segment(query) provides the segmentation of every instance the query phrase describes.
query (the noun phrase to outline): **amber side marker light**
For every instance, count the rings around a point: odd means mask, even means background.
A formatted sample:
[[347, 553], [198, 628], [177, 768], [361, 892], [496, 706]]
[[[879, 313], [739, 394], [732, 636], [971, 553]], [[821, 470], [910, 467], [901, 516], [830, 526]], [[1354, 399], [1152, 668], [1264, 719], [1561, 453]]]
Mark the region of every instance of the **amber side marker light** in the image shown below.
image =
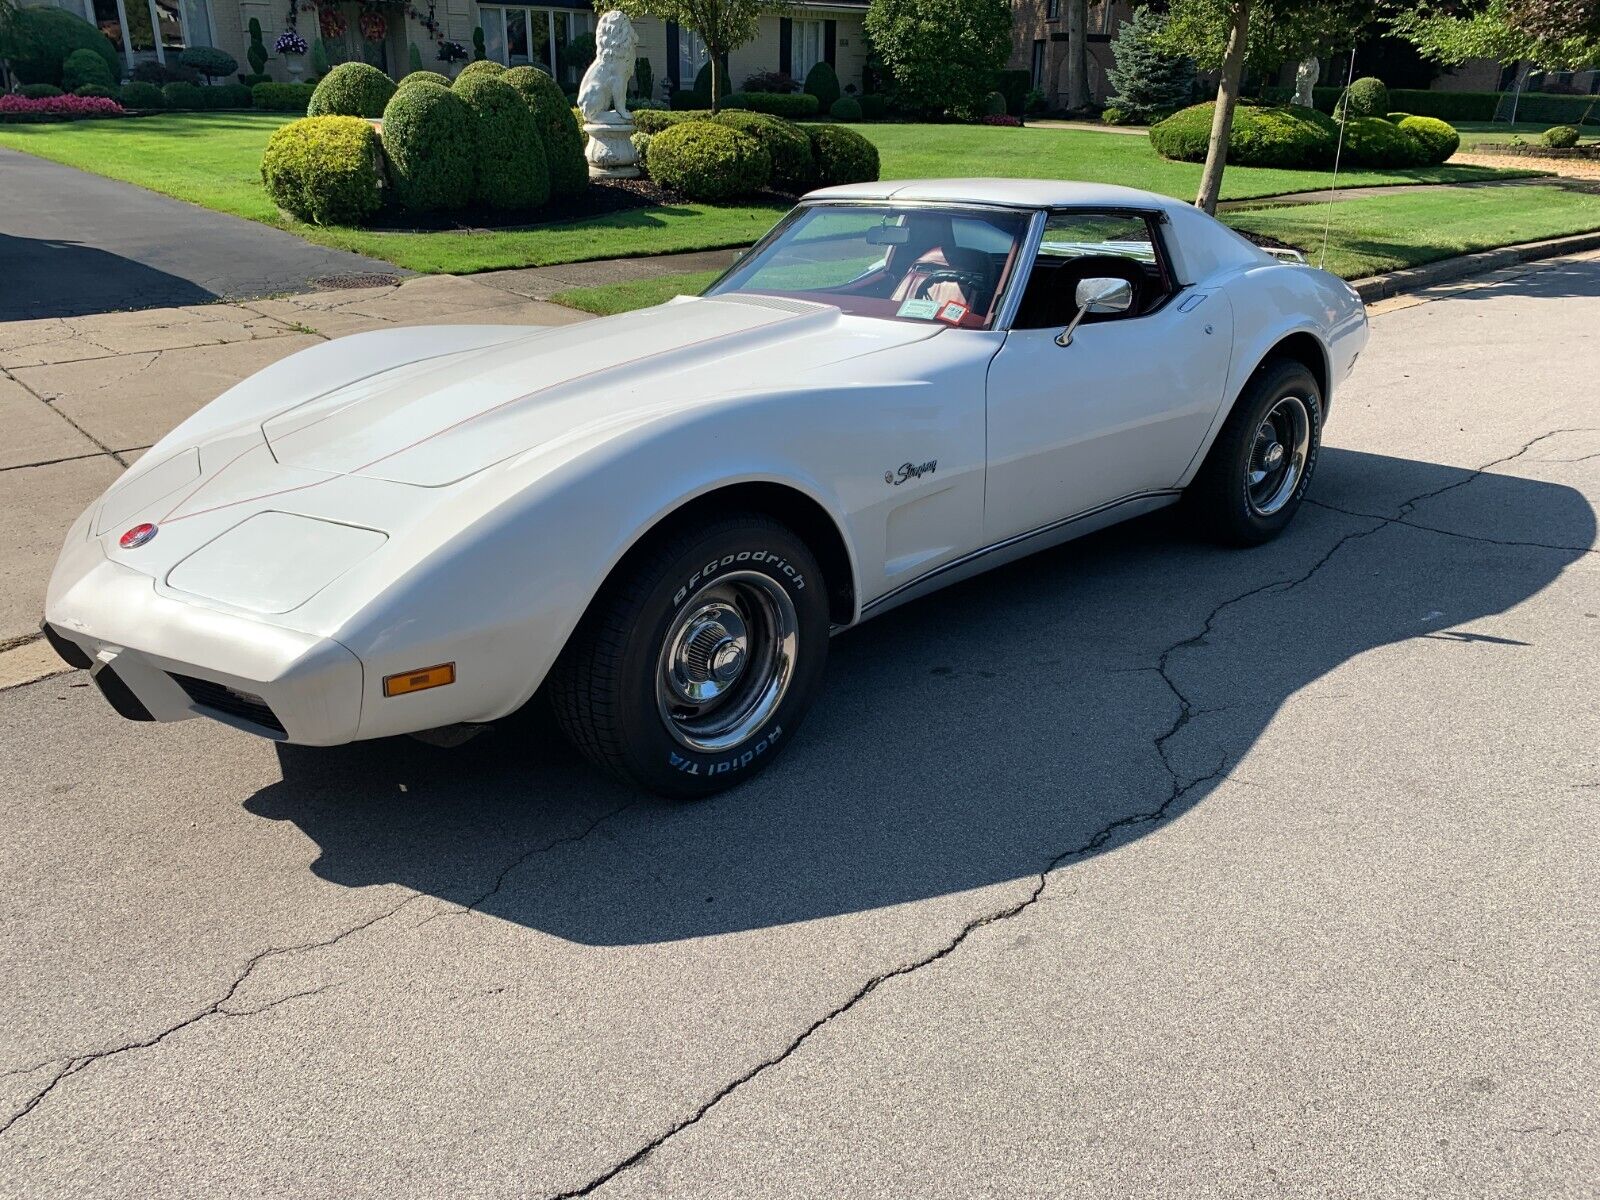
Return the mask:
[[383, 680], [383, 689], [385, 697], [394, 697], [454, 683], [456, 676], [455, 663], [445, 663], [413, 671], [387, 676]]

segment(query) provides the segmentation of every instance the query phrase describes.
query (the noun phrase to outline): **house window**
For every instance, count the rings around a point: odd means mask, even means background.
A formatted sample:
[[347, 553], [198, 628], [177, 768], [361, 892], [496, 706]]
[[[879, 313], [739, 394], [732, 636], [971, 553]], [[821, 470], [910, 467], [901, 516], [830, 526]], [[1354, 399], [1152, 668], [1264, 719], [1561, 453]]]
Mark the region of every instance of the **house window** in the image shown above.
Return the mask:
[[1032, 44], [1031, 75], [1031, 85], [1034, 89], [1043, 90], [1046, 70], [1046, 55], [1047, 41], [1042, 39], [1035, 39]]
[[1046, 18], [1052, 20], [1056, 20], [1060, 18], [1061, 12], [1060, 0], [1047, 0], [1046, 9]]
[[793, 33], [791, 77], [803, 83], [809, 72], [816, 64], [825, 60], [825, 22], [821, 20], [793, 20]]
[[699, 72], [709, 61], [709, 55], [704, 43], [698, 34], [689, 29], [680, 27], [678, 38], [678, 72], [679, 86], [683, 89], [688, 90], [693, 88]]
[[593, 12], [518, 6], [482, 6], [479, 10], [487, 57], [508, 66], [535, 65], [548, 73], [566, 88], [575, 88], [589, 60], [569, 53], [568, 47], [582, 36], [593, 32], [595, 21]]

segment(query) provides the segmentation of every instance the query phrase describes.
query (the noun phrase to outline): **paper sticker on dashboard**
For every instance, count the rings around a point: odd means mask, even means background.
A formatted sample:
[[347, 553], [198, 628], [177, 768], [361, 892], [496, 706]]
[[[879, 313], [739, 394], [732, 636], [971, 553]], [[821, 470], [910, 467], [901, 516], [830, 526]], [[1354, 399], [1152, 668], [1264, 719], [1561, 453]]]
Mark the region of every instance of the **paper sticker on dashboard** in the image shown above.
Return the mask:
[[937, 318], [952, 324], [959, 324], [967, 314], [968, 310], [964, 305], [954, 301], [949, 301], [939, 308], [936, 314]]
[[923, 299], [908, 299], [903, 302], [897, 311], [896, 316], [927, 320], [933, 318], [937, 315], [939, 306], [936, 301]]

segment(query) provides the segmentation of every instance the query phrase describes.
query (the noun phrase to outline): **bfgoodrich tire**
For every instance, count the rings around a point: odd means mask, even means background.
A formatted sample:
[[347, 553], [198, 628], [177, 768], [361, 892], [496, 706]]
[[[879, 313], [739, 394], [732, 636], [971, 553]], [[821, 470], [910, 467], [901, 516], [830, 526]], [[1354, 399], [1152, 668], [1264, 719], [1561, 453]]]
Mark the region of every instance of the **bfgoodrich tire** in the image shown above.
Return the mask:
[[1281, 359], [1263, 363], [1244, 389], [1185, 496], [1185, 503], [1200, 532], [1216, 541], [1237, 546], [1259, 545], [1278, 536], [1288, 525], [1299, 508], [1316, 465], [1322, 430], [1323, 397], [1314, 375], [1300, 362]]
[[720, 519], [660, 536], [624, 563], [585, 616], [550, 675], [550, 695], [560, 727], [586, 757], [629, 784], [675, 798], [698, 798], [742, 783], [765, 769], [792, 740], [821, 680], [829, 633], [827, 591], [818, 566], [806, 544], [784, 525], [755, 514]]

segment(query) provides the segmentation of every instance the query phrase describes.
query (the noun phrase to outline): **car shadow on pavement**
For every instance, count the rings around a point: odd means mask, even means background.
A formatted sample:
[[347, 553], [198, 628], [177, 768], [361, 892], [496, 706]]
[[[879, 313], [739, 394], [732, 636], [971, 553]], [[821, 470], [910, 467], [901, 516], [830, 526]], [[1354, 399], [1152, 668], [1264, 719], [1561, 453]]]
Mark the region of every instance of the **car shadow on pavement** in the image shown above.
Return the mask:
[[1244, 757], [1284, 702], [1358, 655], [1413, 638], [1434, 636], [1438, 654], [1519, 654], [1515, 639], [1436, 636], [1508, 610], [1547, 586], [1594, 543], [1595, 513], [1581, 492], [1557, 484], [1328, 448], [1309, 504], [1283, 540], [1251, 551], [1228, 551], [1189, 540], [1177, 518], [1158, 516], [1049, 552], [898, 610], [834, 640], [825, 691], [807, 725], [774, 768], [744, 787], [698, 804], [676, 805], [628, 793], [560, 749], [507, 728], [448, 752], [403, 739], [325, 750], [279, 747], [283, 778], [246, 802], [256, 816], [294, 822], [319, 848], [314, 874], [350, 888], [392, 882], [582, 944], [615, 945], [658, 942], [775, 926], [914, 901], [1037, 875], [1049, 865], [1122, 847], [1199, 804]]
[[0, 233], [0, 279], [23, 282], [0, 290], [0, 322], [53, 318], [66, 318], [115, 311], [203, 304], [219, 300], [219, 295], [192, 282], [133, 260], [80, 242], [41, 238], [30, 238]]

